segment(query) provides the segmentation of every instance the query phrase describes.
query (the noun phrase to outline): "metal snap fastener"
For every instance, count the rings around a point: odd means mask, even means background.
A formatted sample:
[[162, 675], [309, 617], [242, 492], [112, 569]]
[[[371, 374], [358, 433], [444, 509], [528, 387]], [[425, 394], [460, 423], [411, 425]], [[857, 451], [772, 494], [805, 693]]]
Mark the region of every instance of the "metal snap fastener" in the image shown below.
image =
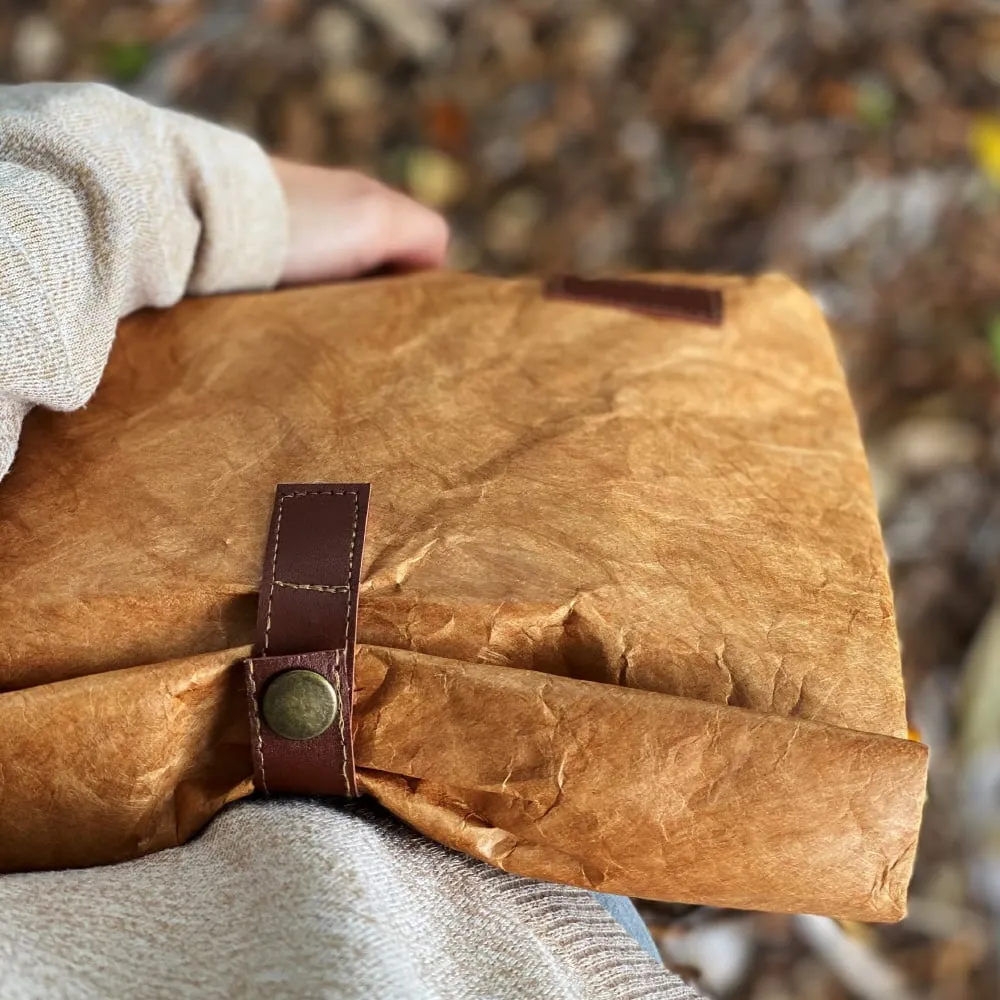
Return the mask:
[[337, 715], [339, 701], [336, 689], [321, 675], [308, 669], [293, 669], [279, 674], [272, 679], [264, 691], [261, 706], [264, 721], [276, 734], [290, 740], [308, 740], [319, 736], [332, 725]]

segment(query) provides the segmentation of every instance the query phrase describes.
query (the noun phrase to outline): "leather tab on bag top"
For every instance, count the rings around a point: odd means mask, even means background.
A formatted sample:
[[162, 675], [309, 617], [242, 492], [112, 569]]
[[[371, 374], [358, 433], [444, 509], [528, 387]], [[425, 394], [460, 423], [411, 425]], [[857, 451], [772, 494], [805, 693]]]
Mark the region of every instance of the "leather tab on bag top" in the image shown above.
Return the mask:
[[547, 281], [544, 291], [545, 297], [566, 299], [579, 302], [620, 307], [654, 315], [719, 326], [723, 318], [723, 296], [718, 290], [694, 286], [662, 284], [656, 282], [621, 279], [587, 279], [571, 276], [556, 276]]
[[256, 788], [264, 793], [356, 796], [351, 721], [358, 591], [370, 489], [369, 484], [297, 484], [278, 485], [264, 560], [254, 656], [246, 661], [246, 683], [251, 722], [251, 740]]

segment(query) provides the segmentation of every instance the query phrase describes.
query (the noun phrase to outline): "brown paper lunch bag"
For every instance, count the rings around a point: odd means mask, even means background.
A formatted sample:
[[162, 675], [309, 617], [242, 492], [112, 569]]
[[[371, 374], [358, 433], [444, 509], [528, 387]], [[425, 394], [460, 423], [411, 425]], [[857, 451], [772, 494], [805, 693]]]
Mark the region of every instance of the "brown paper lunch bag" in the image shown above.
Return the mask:
[[103, 383], [85, 411], [31, 414], [12, 473], [0, 486], [0, 871], [106, 864], [184, 843], [227, 803], [252, 793], [249, 725], [240, 663], [253, 639], [261, 558], [276, 482], [372, 482], [358, 617], [354, 734], [359, 788], [427, 836], [511, 872], [641, 897], [884, 921], [903, 915], [923, 799], [927, 748], [908, 738], [893, 612], [882, 544], [858, 430], [827, 326], [812, 299], [782, 276], [646, 278], [720, 290], [724, 307], [719, 326], [616, 306], [549, 298], [539, 282], [439, 273], [197, 301], [123, 322]]

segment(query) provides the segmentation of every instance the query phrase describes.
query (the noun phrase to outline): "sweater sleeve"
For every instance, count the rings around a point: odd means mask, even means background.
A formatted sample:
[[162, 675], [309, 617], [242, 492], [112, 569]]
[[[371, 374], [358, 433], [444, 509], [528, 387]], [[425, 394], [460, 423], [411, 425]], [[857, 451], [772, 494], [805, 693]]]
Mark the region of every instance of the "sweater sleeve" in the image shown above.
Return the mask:
[[107, 360], [118, 319], [140, 307], [171, 305], [184, 295], [267, 288], [278, 282], [287, 244], [287, 212], [281, 188], [263, 151], [249, 138], [183, 114], [156, 108], [99, 84], [0, 86], [0, 479], [12, 463], [23, 417], [34, 404], [66, 411], [84, 405], [96, 387]]

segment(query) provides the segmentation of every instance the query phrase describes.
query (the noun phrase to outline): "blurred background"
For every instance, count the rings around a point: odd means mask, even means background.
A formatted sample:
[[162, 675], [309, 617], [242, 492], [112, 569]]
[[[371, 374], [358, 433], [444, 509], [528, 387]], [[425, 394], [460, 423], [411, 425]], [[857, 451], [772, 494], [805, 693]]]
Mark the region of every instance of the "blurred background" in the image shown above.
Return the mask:
[[642, 906], [667, 962], [711, 996], [773, 1000], [1000, 998], [1000, 606], [996, 596], [1000, 556], [1000, 2], [952, 0], [618, 0], [164, 0], [148, 2], [6, 0], [0, 7], [0, 80], [104, 80], [154, 102], [172, 104], [248, 132], [288, 157], [364, 168], [448, 214], [453, 227], [452, 265], [492, 273], [676, 268], [749, 272], [778, 268], [797, 277], [820, 301], [834, 326], [867, 443], [892, 568], [913, 726], [932, 747], [931, 786], [908, 920], [895, 927], [874, 927], [690, 907]]

